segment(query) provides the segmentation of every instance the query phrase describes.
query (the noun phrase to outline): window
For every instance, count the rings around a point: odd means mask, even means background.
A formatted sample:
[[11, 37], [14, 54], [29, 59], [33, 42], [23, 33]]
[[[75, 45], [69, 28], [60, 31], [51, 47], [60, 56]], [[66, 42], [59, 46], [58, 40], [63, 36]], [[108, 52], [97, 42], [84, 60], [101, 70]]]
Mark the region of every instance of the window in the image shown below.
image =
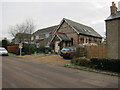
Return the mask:
[[33, 37], [31, 37], [31, 40], [33, 40]]
[[86, 43], [88, 43], [88, 39], [86, 39]]
[[45, 34], [45, 38], [48, 38], [49, 37], [49, 33], [47, 34]]
[[82, 36], [80, 39], [80, 43], [83, 44], [84, 42], [84, 38]]
[[36, 36], [36, 39], [39, 39], [39, 36]]

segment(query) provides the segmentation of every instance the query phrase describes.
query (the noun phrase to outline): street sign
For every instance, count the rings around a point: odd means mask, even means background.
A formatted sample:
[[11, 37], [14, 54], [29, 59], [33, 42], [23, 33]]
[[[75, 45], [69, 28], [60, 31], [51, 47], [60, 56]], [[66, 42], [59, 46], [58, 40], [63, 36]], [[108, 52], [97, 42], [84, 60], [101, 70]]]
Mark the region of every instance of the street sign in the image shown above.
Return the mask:
[[21, 43], [19, 43], [20, 53], [20, 57], [21, 55], [22, 50], [23, 46], [22, 48], [23, 44]]
[[24, 48], [22, 46], [24, 45], [21, 43], [19, 43], [19, 48]]
[[22, 48], [24, 47], [20, 47], [18, 48]]

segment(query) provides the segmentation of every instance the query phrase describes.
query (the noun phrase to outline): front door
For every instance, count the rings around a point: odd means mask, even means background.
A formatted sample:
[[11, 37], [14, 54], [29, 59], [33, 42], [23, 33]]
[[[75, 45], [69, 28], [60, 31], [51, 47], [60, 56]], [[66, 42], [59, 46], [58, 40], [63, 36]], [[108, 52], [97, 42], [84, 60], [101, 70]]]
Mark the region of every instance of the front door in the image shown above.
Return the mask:
[[56, 41], [55, 44], [55, 51], [57, 54], [60, 49], [60, 46], [59, 45], [60, 41]]

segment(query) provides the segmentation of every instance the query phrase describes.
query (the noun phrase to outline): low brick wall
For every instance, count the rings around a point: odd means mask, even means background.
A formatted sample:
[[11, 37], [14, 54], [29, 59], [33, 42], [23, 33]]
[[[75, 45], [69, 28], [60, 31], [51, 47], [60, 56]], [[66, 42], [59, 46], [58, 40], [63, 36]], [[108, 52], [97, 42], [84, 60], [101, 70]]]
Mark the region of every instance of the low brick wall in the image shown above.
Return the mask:
[[7, 46], [7, 49], [9, 53], [19, 54], [19, 46]]

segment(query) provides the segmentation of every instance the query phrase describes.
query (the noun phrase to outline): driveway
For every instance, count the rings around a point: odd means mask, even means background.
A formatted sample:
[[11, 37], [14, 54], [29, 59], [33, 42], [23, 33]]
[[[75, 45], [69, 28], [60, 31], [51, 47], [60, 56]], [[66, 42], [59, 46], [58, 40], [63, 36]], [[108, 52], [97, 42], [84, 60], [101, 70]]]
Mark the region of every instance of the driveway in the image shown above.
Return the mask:
[[[9, 57], [3, 57], [2, 60], [2, 87], [5, 88], [117, 88], [118, 86], [118, 77], [114, 76], [100, 74], [92, 72], [90, 72], [79, 70], [62, 67], [61, 66], [51, 65], [40, 63], [39, 60], [35, 60], [24, 58], [8, 56]], [[49, 60], [51, 60], [50, 57], [51, 56], [47, 56]]]
[[40, 54], [36, 56], [32, 56], [28, 55], [26, 56], [22, 56], [22, 58], [29, 59], [30, 59], [37, 62], [38, 63], [46, 64], [51, 65], [60, 66], [64, 66], [66, 64], [70, 63], [70, 59], [63, 59], [61, 56], [57, 55], [48, 55]]

